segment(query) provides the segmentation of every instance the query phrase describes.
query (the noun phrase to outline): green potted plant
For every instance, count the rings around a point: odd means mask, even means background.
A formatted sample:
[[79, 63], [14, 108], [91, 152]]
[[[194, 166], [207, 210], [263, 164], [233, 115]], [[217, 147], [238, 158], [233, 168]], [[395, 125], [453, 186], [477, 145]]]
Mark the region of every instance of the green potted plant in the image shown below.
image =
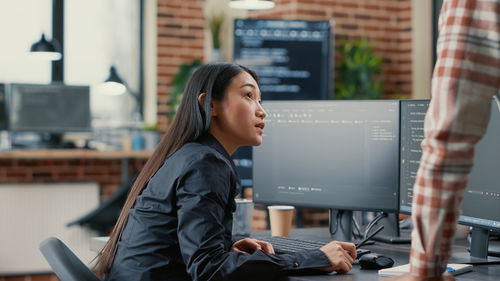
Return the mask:
[[167, 112], [167, 116], [169, 119], [173, 118], [176, 112], [182, 97], [183, 92], [190, 77], [197, 67], [202, 65], [201, 59], [194, 59], [191, 63], [187, 63], [181, 64], [178, 71], [175, 75], [173, 79], [172, 85], [172, 89], [169, 93], [169, 100], [166, 104], [170, 107]]
[[380, 86], [382, 80], [377, 76], [381, 71], [382, 58], [376, 55], [365, 38], [360, 40], [343, 41], [338, 48], [338, 52], [340, 61], [336, 68], [337, 75], [335, 85], [335, 99], [377, 99], [381, 97], [382, 93]]

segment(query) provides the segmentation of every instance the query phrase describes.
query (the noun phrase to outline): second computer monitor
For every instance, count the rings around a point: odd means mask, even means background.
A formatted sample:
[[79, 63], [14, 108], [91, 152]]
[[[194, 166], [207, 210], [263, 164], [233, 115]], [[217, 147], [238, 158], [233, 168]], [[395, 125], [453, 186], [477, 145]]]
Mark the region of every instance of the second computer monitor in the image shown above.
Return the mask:
[[[498, 169], [500, 161], [500, 150], [498, 146], [500, 142], [500, 113], [496, 102], [492, 100], [490, 119], [486, 134], [475, 146], [474, 164], [470, 174], [461, 209], [460, 223], [494, 229], [500, 229], [500, 190], [498, 178]], [[410, 100], [401, 102], [401, 160], [400, 204], [401, 212], [410, 214], [412, 205], [413, 189], [422, 154], [421, 143], [424, 137], [424, 122], [425, 114], [429, 105], [429, 100]]]
[[258, 203], [277, 204], [289, 204], [298, 206], [349, 210], [398, 211], [399, 111], [399, 101], [269, 101], [262, 104], [269, 115], [266, 119], [262, 145], [253, 149], [254, 165], [253, 169], [254, 201]]
[[[499, 108], [496, 102], [492, 101], [490, 118], [486, 134], [475, 146], [474, 164], [470, 173], [460, 209], [459, 224], [474, 226], [471, 245], [471, 256], [485, 258], [488, 253], [488, 231], [493, 230], [500, 233], [500, 187], [498, 179], [498, 168], [500, 164], [500, 150], [498, 146], [500, 142], [500, 115]], [[421, 143], [424, 137], [424, 122], [425, 114], [429, 105], [429, 100], [410, 100], [401, 102], [401, 140], [400, 179], [400, 212], [410, 214], [412, 210], [413, 189], [422, 154]], [[494, 254], [498, 255], [498, 251]]]

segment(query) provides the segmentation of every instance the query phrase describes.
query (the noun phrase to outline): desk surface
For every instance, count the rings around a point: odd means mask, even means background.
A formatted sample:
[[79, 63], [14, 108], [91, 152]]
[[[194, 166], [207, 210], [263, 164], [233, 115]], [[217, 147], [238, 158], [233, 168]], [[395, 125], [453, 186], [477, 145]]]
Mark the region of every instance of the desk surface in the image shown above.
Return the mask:
[[[315, 281], [338, 280], [349, 281], [362, 281], [379, 280], [378, 274], [378, 270], [367, 270], [361, 269], [359, 265], [355, 264], [350, 272], [346, 274], [337, 274], [335, 273], [329, 274], [297, 276], [290, 276], [282, 280], [304, 281], [308, 280]], [[394, 266], [402, 265], [408, 263], [409, 259], [409, 251], [410, 245], [407, 244], [393, 245], [377, 242], [376, 244], [362, 247], [377, 253], [387, 255], [395, 260]], [[493, 280], [500, 281], [500, 265], [473, 265], [473, 271], [455, 276], [456, 280], [460, 281]], [[301, 229], [292, 229], [291, 234], [292, 238], [307, 239], [313, 238], [328, 240], [329, 234], [327, 228], [303, 228]], [[91, 239], [90, 247], [92, 251], [99, 252], [109, 238], [105, 237], [96, 237]], [[454, 245], [453, 248], [454, 255], [461, 256], [468, 255], [464, 246]], [[269, 231], [255, 232], [255, 236], [265, 236], [269, 235]]]
[[[328, 280], [361, 281], [379, 280], [378, 271], [361, 269], [359, 265], [355, 264], [350, 272], [346, 274], [335, 274], [337, 273], [313, 276], [289, 276], [287, 280], [302, 281], [309, 280], [313, 281], [320, 280], [324, 281]], [[406, 264], [409, 262], [409, 254], [410, 244], [388, 244], [377, 242], [375, 244], [361, 247], [372, 251], [389, 256], [395, 260], [394, 266]], [[470, 281], [475, 280], [500, 280], [500, 265], [475, 265], [472, 272], [470, 272], [455, 276], [456, 280]], [[329, 235], [327, 228], [305, 228], [301, 229], [293, 229], [290, 235], [295, 238], [306, 239], [313, 237], [317, 237], [320, 239], [328, 239]], [[465, 246], [453, 245], [453, 253], [457, 256], [457, 260], [463, 256], [468, 256]]]
[[153, 151], [100, 151], [84, 149], [42, 149], [40, 150], [14, 150], [7, 152], [0, 152], [0, 159], [82, 159], [80, 158], [89, 159], [146, 159], [150, 157]]

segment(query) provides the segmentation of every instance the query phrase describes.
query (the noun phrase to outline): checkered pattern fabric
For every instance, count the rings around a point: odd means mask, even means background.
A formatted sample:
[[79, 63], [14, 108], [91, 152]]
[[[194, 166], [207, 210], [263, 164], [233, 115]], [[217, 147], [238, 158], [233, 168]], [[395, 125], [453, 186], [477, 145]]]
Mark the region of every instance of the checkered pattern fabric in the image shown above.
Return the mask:
[[413, 215], [414, 229], [412, 233], [412, 247], [410, 257], [411, 271], [413, 275], [430, 277], [442, 275], [450, 255], [450, 248], [455, 231], [455, 227], [459, 214], [459, 207], [467, 184], [468, 176], [473, 164], [474, 146], [485, 133], [490, 114], [492, 96], [499, 95], [500, 81], [500, 0], [450, 0], [444, 2], [440, 15], [438, 44], [437, 51], [438, 58], [434, 71], [432, 82], [432, 97], [424, 126], [425, 138], [422, 144], [423, 153], [414, 188], [413, 207]]

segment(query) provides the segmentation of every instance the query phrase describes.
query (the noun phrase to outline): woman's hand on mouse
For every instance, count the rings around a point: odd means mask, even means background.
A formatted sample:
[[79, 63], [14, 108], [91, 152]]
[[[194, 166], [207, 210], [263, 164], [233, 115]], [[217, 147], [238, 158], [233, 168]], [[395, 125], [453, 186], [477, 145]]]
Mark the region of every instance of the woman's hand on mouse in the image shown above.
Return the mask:
[[231, 247], [230, 251], [238, 252], [242, 253], [251, 254], [257, 250], [261, 250], [268, 254], [273, 254], [275, 253], [273, 247], [270, 243], [250, 238], [245, 238], [243, 239], [238, 241], [234, 243]]
[[320, 249], [327, 257], [332, 265], [329, 267], [323, 267], [319, 269], [329, 272], [335, 271], [339, 273], [346, 273], [352, 269], [352, 265], [357, 256], [356, 249], [355, 245], [352, 243], [336, 241], [333, 241], [320, 248]]
[[445, 273], [442, 276], [438, 277], [422, 277], [414, 276], [409, 273], [406, 273], [406, 274], [386, 279], [382, 279], [381, 281], [454, 281], [455, 279], [451, 274]]

